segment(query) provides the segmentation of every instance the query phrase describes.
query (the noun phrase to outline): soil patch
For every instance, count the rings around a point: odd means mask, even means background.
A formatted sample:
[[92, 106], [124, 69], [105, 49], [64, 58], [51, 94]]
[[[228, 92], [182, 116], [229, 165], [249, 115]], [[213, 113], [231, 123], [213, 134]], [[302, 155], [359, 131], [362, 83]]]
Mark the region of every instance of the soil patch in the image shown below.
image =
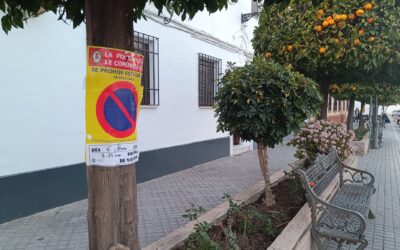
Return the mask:
[[236, 204], [229, 195], [225, 195], [225, 199], [229, 200], [230, 206], [228, 213], [227, 218], [219, 224], [211, 227], [207, 223], [199, 222], [195, 228], [196, 230], [191, 234], [187, 243], [182, 247], [178, 248], [179, 250], [190, 249], [228, 249], [265, 250], [275, 239], [305, 203], [305, 196], [299, 180], [293, 176], [289, 176], [289, 178], [279, 183], [273, 187], [273, 192], [275, 196], [276, 205], [271, 207], [266, 207], [263, 196], [253, 204], [242, 206]]

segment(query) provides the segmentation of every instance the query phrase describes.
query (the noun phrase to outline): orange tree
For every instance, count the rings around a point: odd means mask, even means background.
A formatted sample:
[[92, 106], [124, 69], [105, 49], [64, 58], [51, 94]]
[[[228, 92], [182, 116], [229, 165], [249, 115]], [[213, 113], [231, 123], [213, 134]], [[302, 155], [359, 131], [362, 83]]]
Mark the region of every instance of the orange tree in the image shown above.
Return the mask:
[[[396, 85], [387, 83], [380, 83], [376, 84], [334, 84], [330, 85], [330, 92], [332, 96], [339, 100], [350, 100], [349, 109], [349, 114], [354, 114], [354, 100], [361, 101], [361, 107], [360, 118], [362, 118], [362, 113], [366, 103], [370, 103], [371, 96], [377, 97], [378, 103], [381, 105], [386, 106], [398, 104], [400, 103], [400, 87]], [[347, 124], [347, 128], [348, 130], [352, 129], [353, 122], [352, 119], [352, 115], [348, 115]], [[363, 124], [362, 120], [360, 124]]]
[[314, 81], [297, 72], [262, 57], [256, 57], [252, 62], [242, 67], [236, 67], [228, 70], [221, 80], [216, 98], [216, 105], [217, 129], [222, 132], [227, 131], [238, 134], [243, 139], [249, 141], [253, 140], [257, 143], [259, 163], [265, 182], [265, 202], [268, 207], [274, 204], [274, 198], [271, 190], [268, 163], [268, 147], [273, 147], [282, 141], [284, 137], [301, 127], [305, 120], [318, 112], [318, 104], [321, 100], [317, 86]]
[[332, 96], [339, 100], [348, 100], [353, 95], [357, 101], [368, 103], [370, 102], [370, 96], [377, 96], [379, 104], [386, 106], [400, 104], [400, 89], [398, 86], [390, 84], [384, 84], [380, 83], [375, 85], [347, 84], [332, 84], [330, 87], [330, 92]]
[[320, 107], [320, 118], [327, 119], [327, 98], [329, 91], [329, 85], [334, 82], [362, 82], [378, 73], [382, 65], [394, 63], [399, 57], [399, 52], [395, 49], [399, 37], [396, 31], [399, 13], [398, 7], [390, 1], [368, 2], [357, 0], [342, 1], [334, 0], [327, 0], [316, 6], [299, 3], [281, 11], [275, 5], [269, 8], [261, 14], [258, 26], [254, 32], [253, 46], [257, 55], [262, 54], [280, 63], [288, 65], [317, 81], [324, 99]]

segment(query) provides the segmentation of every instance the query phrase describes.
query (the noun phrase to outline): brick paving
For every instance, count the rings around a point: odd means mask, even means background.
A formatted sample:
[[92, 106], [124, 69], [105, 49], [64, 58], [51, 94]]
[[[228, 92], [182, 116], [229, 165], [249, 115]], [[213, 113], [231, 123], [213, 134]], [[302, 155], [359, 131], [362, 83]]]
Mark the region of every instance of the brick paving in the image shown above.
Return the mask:
[[[372, 196], [371, 209], [375, 214], [376, 218], [374, 220], [368, 219], [367, 221], [366, 238], [369, 243], [366, 249], [369, 250], [400, 250], [400, 158], [400, 130], [399, 126], [387, 125], [383, 131], [384, 133], [383, 137], [382, 148], [374, 150], [370, 150], [366, 156], [359, 158], [359, 168], [367, 170], [374, 174], [376, 180], [375, 185], [378, 191]], [[326, 249], [336, 249], [336, 244], [331, 242], [326, 245]], [[343, 249], [355, 249], [355, 247], [351, 247], [344, 245]]]
[[[238, 156], [227, 157], [193, 167], [193, 168], [145, 182], [138, 185], [139, 207], [139, 234], [141, 246], [145, 246], [174, 230], [187, 222], [182, 216], [185, 210], [191, 207], [192, 203], [198, 206], [202, 206], [208, 210], [221, 203], [221, 196], [226, 192], [234, 195], [263, 179], [259, 169], [257, 156], [255, 151], [242, 154]], [[87, 201], [84, 200], [5, 223], [0, 225], [0, 250], [17, 249], [30, 249], [34, 250], [53, 249], [87, 249], [87, 224], [86, 219]], [[294, 160], [294, 148], [283, 146], [278, 146], [270, 152], [270, 163], [271, 173], [275, 172]]]

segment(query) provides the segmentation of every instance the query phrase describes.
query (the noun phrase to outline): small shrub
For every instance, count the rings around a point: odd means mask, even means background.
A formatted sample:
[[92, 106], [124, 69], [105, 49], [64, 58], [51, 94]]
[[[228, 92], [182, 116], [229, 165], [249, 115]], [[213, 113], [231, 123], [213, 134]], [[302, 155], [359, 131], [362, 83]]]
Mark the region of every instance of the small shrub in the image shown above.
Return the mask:
[[355, 136], [355, 140], [357, 141], [361, 141], [367, 132], [367, 129], [363, 127], [360, 127], [354, 130]]
[[185, 209], [185, 214], [182, 215], [183, 218], [186, 218], [190, 220], [191, 221], [197, 220], [200, 214], [204, 213], [205, 211], [206, 210], [202, 207], [201, 206], [197, 207], [196, 208], [194, 204], [191, 204], [192, 207], [186, 210]]
[[288, 144], [297, 147], [296, 154], [295, 153], [296, 158], [300, 159], [308, 157], [312, 160], [316, 159], [317, 154], [327, 154], [331, 148], [336, 149], [341, 160], [346, 159], [353, 151], [351, 143], [355, 137], [354, 131], [347, 132], [346, 128], [342, 125], [323, 120], [316, 120], [306, 124], [300, 131]]
[[276, 237], [277, 230], [273, 224], [272, 220], [275, 216], [272, 214], [268, 214], [259, 212], [254, 206], [250, 206], [245, 210], [243, 212], [243, 216], [247, 220], [239, 220], [237, 224], [238, 230], [244, 234], [242, 235], [251, 234], [264, 234], [271, 237]]
[[[226, 220], [229, 228], [235, 227], [237, 229], [237, 233], [239, 233], [244, 237], [247, 233], [254, 234], [260, 233], [270, 236], [275, 236], [277, 231], [272, 222], [274, 215], [262, 213], [258, 211], [255, 207], [250, 205], [245, 208], [241, 207], [240, 204], [235, 203], [232, 198], [229, 194], [225, 193], [222, 199], [227, 200], [229, 203], [228, 215]], [[226, 235], [229, 239], [228, 235]]]
[[198, 220], [200, 214], [205, 212], [205, 209], [202, 207], [196, 207], [192, 203], [192, 207], [186, 210], [182, 217], [190, 220], [191, 221], [195, 221], [197, 222], [194, 227], [194, 231], [189, 235], [187, 246], [188, 250], [217, 250], [221, 249], [216, 242], [212, 240], [208, 233], [211, 228], [210, 224], [206, 221], [200, 222]]
[[232, 228], [228, 226], [229, 227], [223, 227], [223, 231], [227, 239], [228, 247], [229, 250], [235, 250], [239, 249], [238, 243], [237, 241], [237, 237], [236, 233], [232, 230]]
[[195, 231], [190, 234], [189, 237], [188, 241], [188, 245], [187, 245], [189, 250], [217, 250], [221, 249], [216, 242], [212, 240], [208, 233], [208, 232], [211, 228], [210, 224], [204, 221], [196, 224], [194, 228]]

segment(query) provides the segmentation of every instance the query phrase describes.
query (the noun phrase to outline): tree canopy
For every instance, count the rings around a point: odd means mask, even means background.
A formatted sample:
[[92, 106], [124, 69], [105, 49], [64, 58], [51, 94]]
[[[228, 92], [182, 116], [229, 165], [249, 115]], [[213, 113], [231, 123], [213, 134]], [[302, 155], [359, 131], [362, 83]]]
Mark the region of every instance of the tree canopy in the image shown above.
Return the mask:
[[[264, 2], [264, 6], [269, 7], [275, 4], [279, 6], [282, 9], [287, 7], [291, 4], [300, 2], [300, 0], [265, 0]], [[317, 6], [323, 1], [321, 0], [302, 0], [303, 3], [307, 3]], [[400, 2], [400, 1], [392, 1], [396, 4], [399, 4]]]
[[369, 84], [386, 83], [390, 82], [398, 84], [397, 71], [400, 59], [400, 35], [399, 31], [400, 15], [400, 8], [392, 0], [387, 0], [367, 2], [363, 0], [351, 0], [347, 1], [331, 0], [325, 0], [316, 6], [298, 1], [283, 10], [274, 5], [265, 10], [260, 16], [259, 25], [254, 31], [253, 46], [257, 55], [262, 55], [284, 65], [288, 65], [318, 82], [324, 101], [320, 108], [320, 119], [327, 119], [327, 109], [329, 85], [333, 83], [348, 83]]
[[[0, 13], [3, 12], [4, 14], [1, 19], [1, 23], [3, 30], [7, 33], [13, 28], [24, 28], [24, 21], [26, 21], [33, 16], [37, 16], [40, 10], [51, 11], [58, 15], [60, 20], [71, 20], [74, 28], [81, 24], [85, 19], [85, 0], [0, 0]], [[236, 2], [238, 0], [155, 0], [132, 0], [133, 22], [143, 17], [143, 10], [148, 3], [152, 3], [160, 13], [165, 9], [169, 12], [179, 15], [184, 20], [188, 17], [193, 18], [198, 11], [202, 11], [206, 9], [211, 13], [227, 8], [228, 4], [228, 1]]]
[[263, 12], [260, 17], [259, 24], [254, 33], [253, 45], [257, 54], [264, 54], [282, 64], [290, 64], [297, 70], [317, 80], [326, 77], [336, 81], [347, 81], [349, 76], [355, 78], [354, 71], [358, 71], [358, 76], [373, 74], [383, 63], [392, 63], [400, 58], [400, 53], [397, 49], [399, 38], [398, 31], [399, 9], [390, 1], [384, 1], [374, 4], [358, 0], [340, 1], [328, 0], [315, 7], [305, 4], [299, 4], [281, 11], [273, 6], [269, 12]]
[[381, 84], [360, 85], [362, 84], [332, 84], [330, 87], [330, 92], [332, 96], [339, 100], [345, 100], [349, 99], [351, 95], [354, 95], [356, 100], [366, 103], [370, 103], [370, 97], [373, 96], [378, 98], [379, 104], [387, 106], [392, 105], [400, 104], [400, 89], [397, 85], [380, 83]]
[[236, 133], [245, 140], [251, 140], [268, 146], [273, 147], [294, 130], [299, 129], [305, 120], [318, 112], [318, 105], [321, 99], [318, 89], [314, 81], [286, 67], [273, 62], [262, 57], [256, 57], [250, 64], [240, 67], [229, 69], [221, 80], [219, 90], [216, 99], [216, 115], [218, 119], [218, 130]]

